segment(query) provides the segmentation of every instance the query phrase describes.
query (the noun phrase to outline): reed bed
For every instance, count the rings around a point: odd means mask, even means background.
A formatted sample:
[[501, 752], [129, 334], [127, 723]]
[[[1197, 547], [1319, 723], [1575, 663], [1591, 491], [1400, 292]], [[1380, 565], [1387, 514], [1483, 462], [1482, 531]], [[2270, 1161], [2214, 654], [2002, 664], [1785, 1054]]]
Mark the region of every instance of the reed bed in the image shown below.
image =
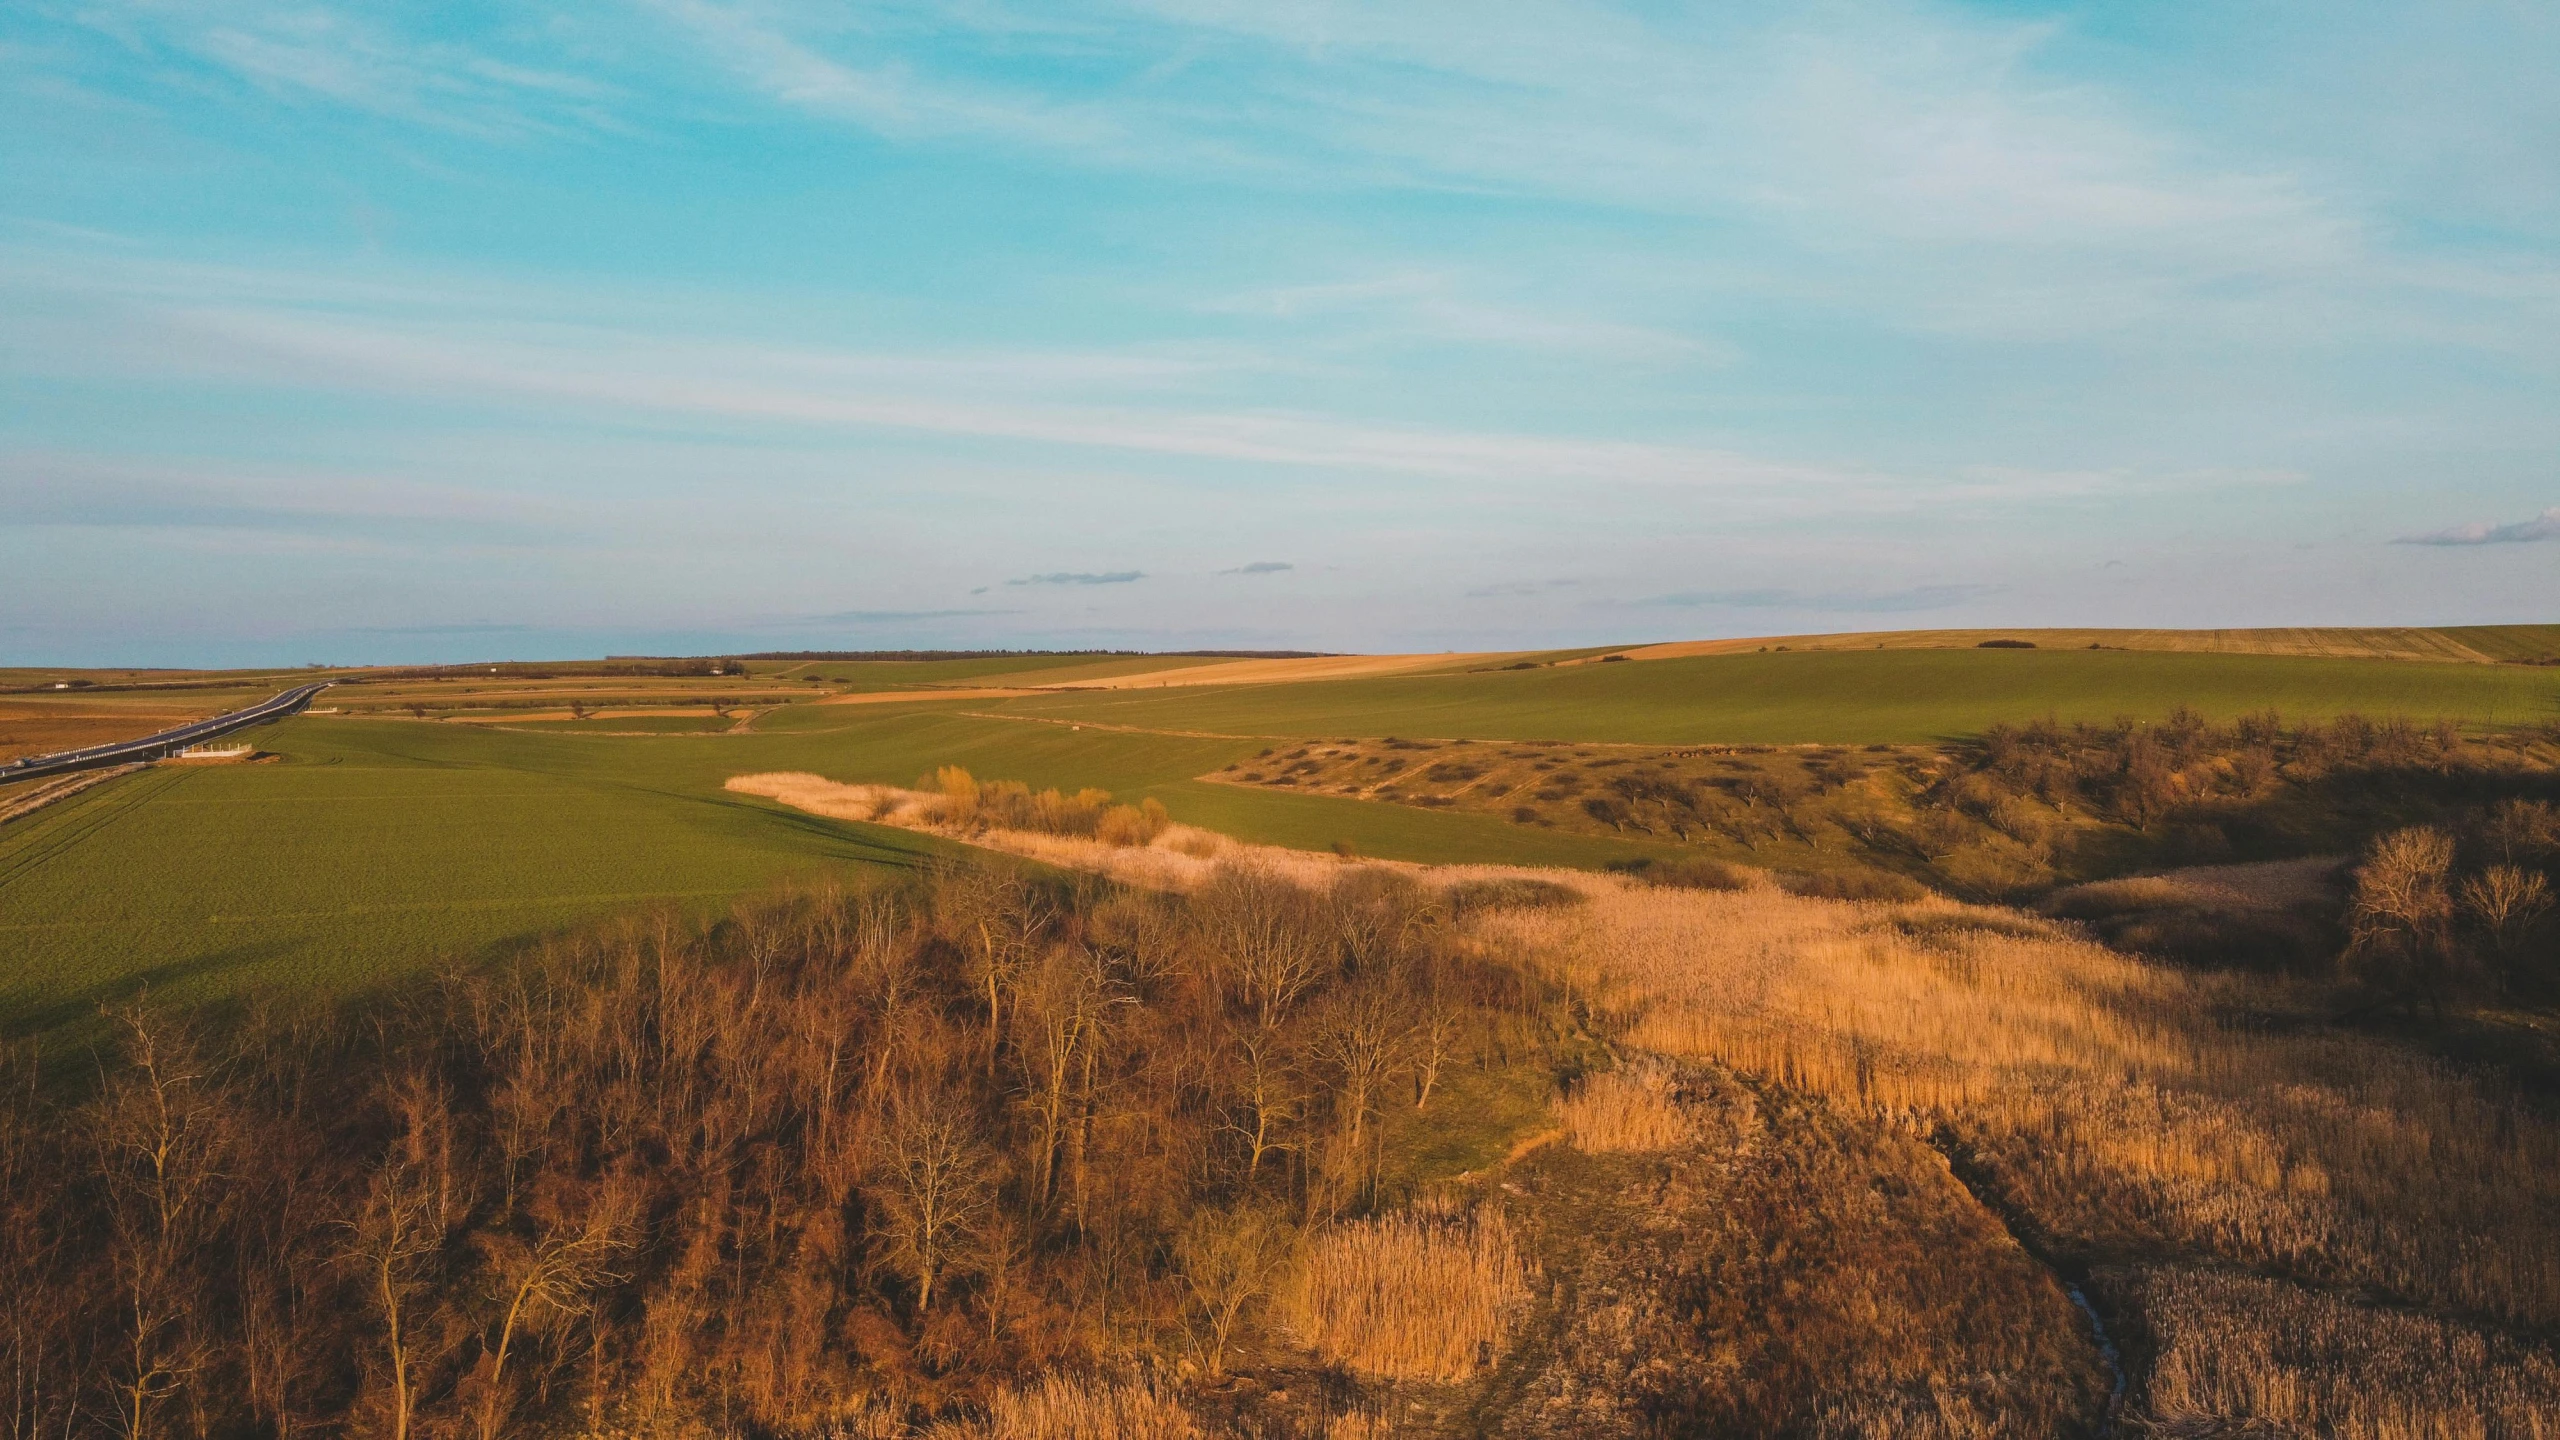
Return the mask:
[[1029, 1385], [1001, 1389], [990, 1398], [984, 1419], [946, 1423], [927, 1432], [923, 1440], [1206, 1440], [1206, 1433], [1168, 1388], [1149, 1382], [1111, 1382], [1050, 1372]]
[[1669, 1065], [1650, 1057], [1641, 1057], [1618, 1068], [1591, 1076], [1552, 1103], [1551, 1110], [1571, 1144], [1589, 1153], [1660, 1151], [1690, 1142], [1697, 1129], [1679, 1105], [1677, 1078]]
[[2341, 1440], [2486, 1440], [2490, 1437], [2560, 1437], [2560, 1368], [2548, 1354], [2477, 1328], [2421, 1315], [2378, 1309], [2258, 1277], [2172, 1270], [2146, 1278], [2128, 1300], [2150, 1315], [2155, 1358], [2149, 1382], [2150, 1407], [2163, 1432], [2196, 1433], [2219, 1416], [2244, 1414]]
[[[1525, 910], [1495, 917], [1490, 932], [1547, 963], [1639, 1047], [1726, 1065], [1937, 1138], [2067, 1254], [2169, 1253], [2384, 1298], [2396, 1304], [2545, 1330], [2560, 1319], [2560, 1132], [2547, 1117], [2447, 1067], [2380, 1040], [2274, 1022], [2309, 1008], [2277, 980], [2167, 968], [2111, 951], [2017, 914], [1932, 902], [1906, 906], [1812, 902], [1761, 889], [1716, 895], [1627, 888], [1607, 892], [1569, 918]], [[2419, 1389], [2400, 1396], [2413, 1414], [2454, 1415], [2453, 1402]], [[2193, 1290], [2170, 1289], [2161, 1301], [2173, 1327]], [[2560, 1409], [2539, 1397], [2528, 1404], [2539, 1425], [2560, 1425]], [[2246, 1398], [2248, 1385], [2219, 1371], [2211, 1393]], [[2242, 1346], [2227, 1366], [2259, 1365]], [[2405, 1428], [2373, 1434], [2468, 1433]]]
[[1523, 1258], [1511, 1228], [1499, 1210], [1485, 1207], [1460, 1218], [1405, 1212], [1337, 1226], [1311, 1243], [1282, 1303], [1286, 1322], [1303, 1342], [1326, 1358], [1372, 1376], [1403, 1380], [1463, 1381], [1491, 1361], [1530, 1302], [1535, 1269]]

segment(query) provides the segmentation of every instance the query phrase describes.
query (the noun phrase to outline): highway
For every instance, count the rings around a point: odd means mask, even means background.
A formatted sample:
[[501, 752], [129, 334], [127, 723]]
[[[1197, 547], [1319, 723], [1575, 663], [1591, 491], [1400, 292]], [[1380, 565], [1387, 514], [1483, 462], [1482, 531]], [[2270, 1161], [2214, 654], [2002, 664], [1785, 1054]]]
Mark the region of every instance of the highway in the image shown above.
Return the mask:
[[260, 704], [134, 740], [18, 760], [0, 767], [0, 784], [81, 770], [164, 758], [188, 746], [297, 713], [332, 682], [323, 681], [284, 692]]

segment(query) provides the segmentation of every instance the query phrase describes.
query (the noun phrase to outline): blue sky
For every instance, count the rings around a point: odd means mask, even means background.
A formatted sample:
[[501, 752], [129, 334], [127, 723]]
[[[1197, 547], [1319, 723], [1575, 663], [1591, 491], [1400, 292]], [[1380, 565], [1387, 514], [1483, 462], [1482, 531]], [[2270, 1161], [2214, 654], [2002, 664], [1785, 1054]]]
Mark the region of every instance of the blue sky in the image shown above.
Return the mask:
[[0, 661], [240, 663], [913, 646], [1489, 648], [1809, 630], [1984, 624], [2370, 624], [2560, 620], [2560, 7], [2535, 3], [1561, 5], [1162, 0], [843, 5], [655, 0], [577, 6], [22, 0], [0, 11]]

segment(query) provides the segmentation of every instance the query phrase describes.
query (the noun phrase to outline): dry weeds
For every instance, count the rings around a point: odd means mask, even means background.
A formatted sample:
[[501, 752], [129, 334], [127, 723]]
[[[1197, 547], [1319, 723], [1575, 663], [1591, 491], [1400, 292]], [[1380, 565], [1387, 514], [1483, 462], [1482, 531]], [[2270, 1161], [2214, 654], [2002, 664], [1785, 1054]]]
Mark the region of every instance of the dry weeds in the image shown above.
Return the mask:
[[803, 772], [773, 772], [733, 776], [724, 785], [729, 791], [762, 796], [807, 812], [834, 818], [887, 824], [965, 840], [970, 844], [1064, 868], [1091, 872], [1137, 888], [1188, 893], [1201, 887], [1223, 868], [1245, 866], [1311, 889], [1327, 889], [1348, 870], [1365, 867], [1389, 870], [1438, 889], [1527, 878], [1590, 895], [1615, 886], [1616, 881], [1579, 872], [1559, 872], [1500, 866], [1432, 866], [1364, 859], [1243, 842], [1197, 827], [1173, 823], [1143, 846], [1122, 846], [1095, 839], [1007, 829], [963, 829], [945, 824], [938, 794], [886, 785], [844, 784]]
[[2345, 859], [2338, 856], [2316, 856], [2301, 859], [2179, 869], [2161, 874], [2085, 883], [2056, 891], [2042, 907], [2051, 913], [2075, 916], [2143, 909], [2185, 908], [2221, 912], [2281, 912], [2302, 909], [2335, 910], [2339, 902], [2336, 879]]
[[2259, 1417], [2311, 1433], [2365, 1440], [2437, 1440], [2560, 1435], [2560, 1370], [2549, 1354], [2475, 1327], [2408, 1313], [2376, 1309], [2268, 1279], [2176, 1269], [2143, 1277], [2123, 1299], [2149, 1318], [2156, 1355], [2149, 1379], [2149, 1410], [2172, 1435], [2231, 1414]]
[[1571, 1144], [1590, 1153], [1657, 1151], [1686, 1143], [1694, 1138], [1694, 1127], [1678, 1103], [1677, 1078], [1668, 1065], [1656, 1059], [1642, 1058], [1591, 1077], [1554, 1101], [1551, 1108]]
[[1523, 1260], [1511, 1228], [1498, 1209], [1485, 1208], [1462, 1217], [1404, 1213], [1340, 1225], [1311, 1243], [1282, 1303], [1287, 1322], [1304, 1343], [1326, 1358], [1376, 1377], [1460, 1382], [1491, 1362], [1528, 1306], [1534, 1269]]
[[927, 1432], [925, 1440], [1202, 1440], [1202, 1429], [1169, 1388], [1149, 1382], [1108, 1382], [1050, 1372], [1031, 1385], [998, 1391], [989, 1401], [985, 1419], [940, 1425]]
[[[1527, 954], [1545, 956], [1638, 1046], [1726, 1064], [1946, 1141], [1980, 1171], [1980, 1181], [2067, 1255], [2174, 1254], [2542, 1331], [2560, 1321], [2560, 1128], [2513, 1099], [2411, 1052], [2366, 1038], [2248, 1021], [2288, 1002], [2276, 981], [2152, 966], [2009, 913], [1935, 903], [1899, 907], [1790, 900], [1765, 890], [1732, 894], [1616, 890], [1569, 917], [1514, 911], [1492, 922]], [[2232, 1347], [2211, 1393], [2246, 1400], [2254, 1351]], [[2452, 1423], [2457, 1401], [2414, 1389], [2391, 1402]], [[2176, 1329], [2183, 1291], [2170, 1291], [2154, 1324]], [[2540, 1425], [2560, 1426], [2560, 1410], [2535, 1400]]]

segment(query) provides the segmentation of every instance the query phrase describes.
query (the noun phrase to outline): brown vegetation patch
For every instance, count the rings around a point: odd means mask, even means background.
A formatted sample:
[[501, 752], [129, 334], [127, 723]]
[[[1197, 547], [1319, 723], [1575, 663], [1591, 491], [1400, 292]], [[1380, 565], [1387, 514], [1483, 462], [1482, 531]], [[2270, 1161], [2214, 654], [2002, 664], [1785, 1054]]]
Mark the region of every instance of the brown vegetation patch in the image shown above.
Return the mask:
[[[2389, 1043], [2317, 1027], [2238, 1029], [2223, 1024], [2225, 1014], [2298, 1014], [2311, 997], [2295, 982], [2166, 968], [2026, 925], [1895, 924], [1896, 914], [1767, 893], [1605, 892], [1570, 919], [1515, 911], [1491, 919], [1529, 955], [1553, 956], [1633, 1044], [1732, 1067], [1890, 1127], [1941, 1137], [1984, 1195], [2065, 1261], [2228, 1266], [2284, 1277], [2351, 1308], [2375, 1296], [2434, 1318], [2482, 1317], [2535, 1334], [2560, 1326], [2560, 1125], [2500, 1090], [2496, 1077], [2464, 1075]], [[2386, 1403], [2456, 1426], [2466, 1401], [2420, 1388], [2390, 1393]], [[1979, 913], [1935, 902], [1898, 913], [1905, 921]], [[2173, 1324], [2180, 1291], [2169, 1291], [2151, 1325]], [[2256, 1351], [2229, 1347], [2235, 1366]]]
[[1335, 1227], [1311, 1241], [1283, 1305], [1286, 1322], [1310, 1347], [1329, 1360], [1387, 1379], [1463, 1381], [1492, 1362], [1528, 1305], [1535, 1270], [1521, 1256], [1511, 1227], [1499, 1209], [1483, 1208], [1462, 1215], [1394, 1214]]
[[1490, 1389], [1488, 1433], [1525, 1440], [1607, 1440], [1664, 1435], [1873, 1435], [2050, 1437], [2088, 1432], [2108, 1393], [2101, 1363], [2064, 1291], [1971, 1198], [1917, 1137], [1703, 1072], [1688, 1091], [1696, 1141], [1642, 1154], [1543, 1150], [1514, 1182], [1534, 1200], [1522, 1213], [1546, 1259], [1552, 1299]]
[[1668, 1064], [1646, 1057], [1588, 1077], [1555, 1100], [1551, 1107], [1569, 1142], [1589, 1153], [1658, 1151], [1684, 1144], [1693, 1137], [1694, 1126], [1679, 1104], [1677, 1076]]

